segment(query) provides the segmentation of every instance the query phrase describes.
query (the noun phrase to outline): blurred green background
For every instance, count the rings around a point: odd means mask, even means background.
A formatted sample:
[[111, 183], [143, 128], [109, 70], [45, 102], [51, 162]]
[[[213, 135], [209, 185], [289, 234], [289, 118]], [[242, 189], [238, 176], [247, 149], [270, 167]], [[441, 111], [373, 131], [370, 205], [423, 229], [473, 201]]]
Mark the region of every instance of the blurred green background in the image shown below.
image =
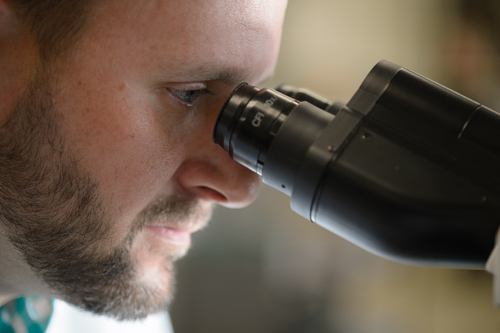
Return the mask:
[[[178, 294], [171, 315], [176, 333], [276, 332], [423, 333], [500, 332], [500, 310], [492, 306], [492, 278], [487, 272], [475, 271], [411, 267], [387, 261], [364, 251], [305, 220], [289, 210], [289, 198], [264, 185], [257, 201], [248, 208], [240, 210], [217, 209], [210, 227], [195, 235], [193, 249], [178, 265]], [[348, 101], [369, 71], [379, 60], [386, 59], [414, 70], [495, 109], [500, 110], [499, 71], [500, 1], [476, 0], [290, 0], [283, 35], [281, 52], [275, 76], [266, 86], [273, 87], [283, 82], [312, 89], [334, 100]]]

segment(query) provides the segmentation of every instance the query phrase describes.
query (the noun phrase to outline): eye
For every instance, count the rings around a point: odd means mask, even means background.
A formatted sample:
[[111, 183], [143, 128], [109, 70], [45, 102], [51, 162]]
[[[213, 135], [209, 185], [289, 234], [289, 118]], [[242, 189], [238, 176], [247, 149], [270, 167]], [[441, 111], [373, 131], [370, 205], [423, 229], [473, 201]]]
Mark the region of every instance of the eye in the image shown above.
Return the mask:
[[202, 93], [207, 89], [201, 90], [184, 90], [168, 89], [172, 95], [177, 98], [180, 102], [185, 104], [189, 106], [191, 105], [197, 100], [201, 93]]

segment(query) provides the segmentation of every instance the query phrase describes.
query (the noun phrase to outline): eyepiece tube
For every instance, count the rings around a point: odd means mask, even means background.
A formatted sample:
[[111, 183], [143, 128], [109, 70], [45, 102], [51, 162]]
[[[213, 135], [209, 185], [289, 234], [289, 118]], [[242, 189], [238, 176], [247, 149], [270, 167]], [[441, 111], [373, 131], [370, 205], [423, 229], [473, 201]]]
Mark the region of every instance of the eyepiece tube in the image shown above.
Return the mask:
[[286, 95], [299, 101], [305, 102], [305, 101], [310, 103], [317, 107], [335, 115], [337, 114], [339, 110], [343, 107], [343, 103], [338, 102], [334, 102], [315, 92], [308, 89], [303, 88], [299, 88], [286, 84], [282, 84], [276, 88], [276, 90]]

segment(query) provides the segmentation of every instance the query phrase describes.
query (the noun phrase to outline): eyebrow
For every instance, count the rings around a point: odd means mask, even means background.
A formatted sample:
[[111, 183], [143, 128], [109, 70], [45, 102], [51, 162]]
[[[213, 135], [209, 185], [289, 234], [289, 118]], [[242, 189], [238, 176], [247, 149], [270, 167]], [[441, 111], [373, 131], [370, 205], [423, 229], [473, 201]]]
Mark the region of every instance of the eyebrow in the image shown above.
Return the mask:
[[206, 65], [186, 67], [182, 68], [178, 68], [179, 72], [172, 72], [172, 68], [160, 68], [157, 72], [163, 73], [165, 77], [176, 77], [180, 79], [180, 81], [194, 81], [192, 82], [201, 81], [218, 81], [230, 85], [234, 85], [245, 82], [255, 85], [259, 85], [270, 79], [274, 75], [274, 71], [263, 78], [259, 78], [257, 82], [250, 82], [251, 79], [250, 70], [244, 67], [238, 68], [225, 67], [207, 64], [209, 65]]
[[[273, 72], [267, 75], [263, 78], [256, 82], [248, 82], [249, 77], [246, 70], [244, 71], [233, 70], [229, 69], [230, 70], [223, 70], [215, 73], [207, 72], [207, 76], [206, 76], [204, 81], [221, 81], [230, 84], [238, 84], [244, 82], [257, 86], [261, 85], [272, 78], [275, 72]], [[204, 70], [201, 70], [202, 75]]]
[[248, 70], [244, 69], [211, 67], [211, 66], [183, 68], [178, 68], [178, 72], [174, 71], [170, 68], [168, 69], [162, 68], [156, 71], [165, 77], [175, 77], [180, 79], [180, 81], [220, 81], [229, 84], [236, 84], [247, 81], [249, 79]]
[[240, 83], [248, 80], [249, 75], [247, 70], [241, 71], [242, 70], [230, 69], [216, 70], [206, 69], [202, 68], [195, 71], [195, 75], [202, 78], [204, 82], [205, 81], [221, 81], [234, 84]]

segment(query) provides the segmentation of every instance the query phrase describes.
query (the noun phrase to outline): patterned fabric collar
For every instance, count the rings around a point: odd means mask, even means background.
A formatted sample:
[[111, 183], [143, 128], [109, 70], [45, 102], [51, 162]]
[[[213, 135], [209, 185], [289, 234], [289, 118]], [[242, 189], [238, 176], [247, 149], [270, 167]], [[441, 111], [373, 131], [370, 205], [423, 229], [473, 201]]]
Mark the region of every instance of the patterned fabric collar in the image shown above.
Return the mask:
[[0, 308], [0, 333], [41, 333], [45, 332], [51, 317], [53, 308], [52, 300], [38, 296], [27, 296], [11, 301]]

